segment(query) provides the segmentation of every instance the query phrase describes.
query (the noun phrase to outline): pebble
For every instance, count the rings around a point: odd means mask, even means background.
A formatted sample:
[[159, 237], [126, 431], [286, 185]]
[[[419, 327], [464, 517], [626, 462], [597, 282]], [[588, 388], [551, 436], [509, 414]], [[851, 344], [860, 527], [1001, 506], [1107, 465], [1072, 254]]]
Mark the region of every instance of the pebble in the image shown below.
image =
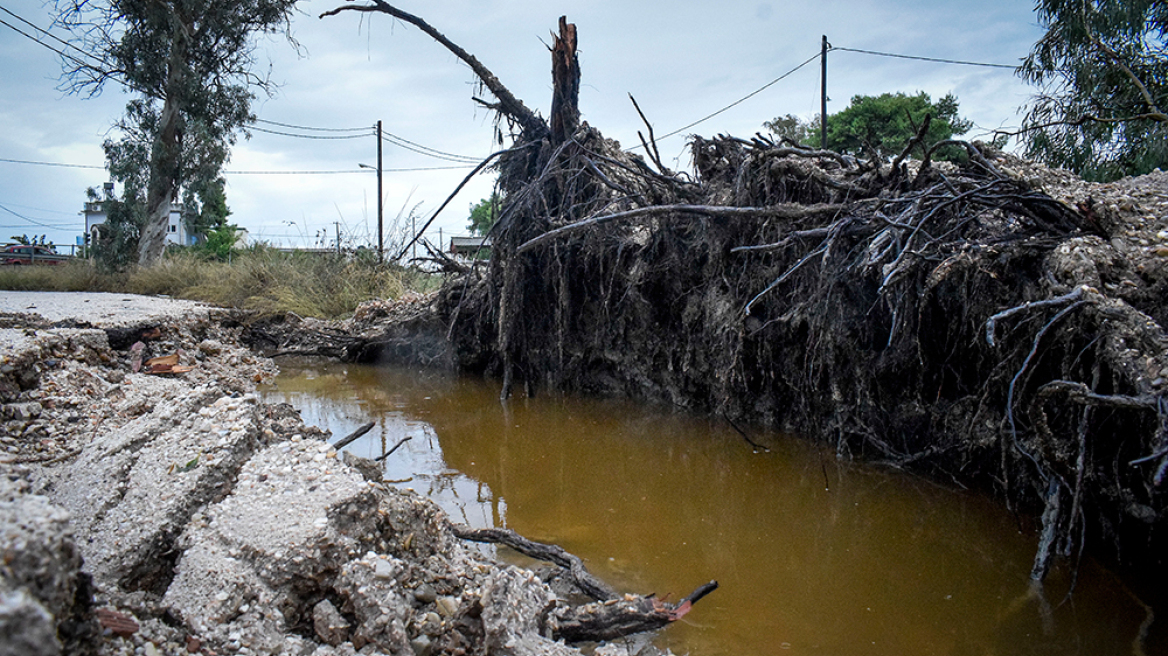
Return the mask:
[[453, 616], [458, 611], [458, 601], [453, 597], [445, 596], [437, 599], [436, 604], [439, 613], [448, 618]]
[[437, 594], [433, 587], [428, 584], [421, 584], [414, 592], [414, 596], [417, 601], [426, 604], [435, 602], [437, 598]]
[[387, 561], [379, 558], [374, 564], [374, 577], [380, 579], [389, 579], [393, 577], [394, 569], [392, 565]]

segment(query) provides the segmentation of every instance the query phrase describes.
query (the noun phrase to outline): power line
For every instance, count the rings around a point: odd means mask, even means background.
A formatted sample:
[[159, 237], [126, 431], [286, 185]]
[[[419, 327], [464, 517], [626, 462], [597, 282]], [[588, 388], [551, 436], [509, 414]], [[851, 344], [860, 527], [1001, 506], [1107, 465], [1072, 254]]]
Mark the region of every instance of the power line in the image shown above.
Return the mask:
[[[54, 225], [41, 222], [19, 213], [1, 204], [0, 203], [0, 208], [15, 216], [38, 226], [53, 229], [65, 229], [76, 226], [66, 226]], [[6, 226], [6, 228], [17, 228], [26, 227], [28, 226]]]
[[[279, 170], [237, 171], [225, 170], [224, 174], [239, 175], [318, 175], [368, 173], [368, 169], [351, 169], [349, 170], [302, 170], [285, 171]], [[391, 168], [383, 169], [384, 173], [405, 172], [418, 172], [444, 170], [451, 170], [471, 168], [470, 164], [455, 166], [431, 167], [401, 168]]]
[[323, 127], [314, 127], [302, 126], [261, 119], [256, 119], [256, 123], [262, 123], [286, 128], [310, 131], [339, 132], [355, 132], [362, 131], [366, 132], [370, 130], [370, 127], [337, 128]]
[[[0, 24], [5, 26], [47, 49], [72, 62], [82, 68], [91, 69], [95, 68], [95, 66], [48, 44], [36, 37], [26, 32], [2, 19], [0, 19]], [[67, 44], [83, 53], [84, 56], [100, 61], [98, 57], [81, 50], [70, 44]], [[48, 35], [49, 33], [33, 25], [34, 28]], [[20, 20], [32, 25], [18, 16], [15, 16]], [[5, 9], [6, 13], [16, 15]]]
[[85, 56], [97, 59], [95, 56], [72, 43], [62, 39], [54, 34], [45, 29], [38, 26], [24, 18], [14, 13], [10, 10], [0, 5], [0, 10], [27, 25], [37, 31], [51, 38], [61, 44], [76, 51]]
[[[226, 170], [222, 173], [234, 175], [322, 175], [345, 174], [368, 173], [367, 169], [350, 169], [346, 170]], [[23, 160], [0, 158], [0, 162], [34, 165], [73, 168], [106, 170], [104, 166], [100, 166], [53, 162]], [[429, 167], [393, 168], [382, 169], [387, 173], [416, 172], [447, 170], [455, 170], [471, 168], [471, 164], [464, 165]]]
[[34, 161], [0, 158], [0, 162], [35, 165], [71, 168], [92, 169], [97, 169], [104, 170], [105, 166], [88, 165], [65, 163]]
[[[420, 154], [431, 154], [443, 158], [460, 160], [477, 163], [482, 160], [478, 158], [446, 152], [425, 146], [396, 135], [383, 131], [383, 140], [403, 148], [416, 152], [427, 151]], [[409, 146], [415, 147], [421, 151], [415, 150]]]
[[426, 156], [441, 160], [462, 163], [476, 163], [480, 160], [464, 156], [440, 154], [440, 151], [425, 150], [425, 147], [415, 147], [399, 141], [383, 136], [382, 139], [385, 142], [403, 149]]
[[[382, 138], [385, 142], [416, 153], [444, 160], [471, 163], [477, 163], [480, 159], [472, 157], [446, 152], [426, 146], [397, 135], [383, 131]], [[364, 127], [350, 128], [315, 127], [258, 119], [255, 122], [291, 129], [307, 131], [332, 132], [367, 132], [370, 128]], [[312, 139], [324, 139], [353, 138], [366, 135], [354, 135], [342, 137], [333, 136], [299, 135], [260, 128], [252, 126], [252, 129], [278, 135]]]
[[[700, 119], [655, 139], [659, 141], [669, 137], [674, 136], [721, 114], [755, 96], [782, 80], [788, 77], [820, 57], [820, 53], [818, 52], [795, 67], [778, 77], [752, 92], [728, 105]], [[628, 150], [631, 150], [642, 147], [637, 145]]]
[[[282, 136], [305, 139], [320, 140], [337, 140], [365, 138], [371, 135], [367, 134], [337, 135], [305, 135], [283, 132], [257, 127], [253, 125], [247, 129], [265, 133]], [[370, 130], [370, 128], [362, 128], [365, 130]]]
[[906, 59], [940, 63], [1008, 69], [1015, 70], [1018, 66], [1000, 64], [976, 62], [918, 56], [898, 54], [867, 50], [833, 46], [830, 51], [843, 51], [885, 57]]
[[75, 211], [68, 212], [37, 207], [8, 202], [7, 206], [21, 209], [26, 211], [31, 210], [42, 213], [55, 214], [71, 217], [75, 217], [78, 213]]

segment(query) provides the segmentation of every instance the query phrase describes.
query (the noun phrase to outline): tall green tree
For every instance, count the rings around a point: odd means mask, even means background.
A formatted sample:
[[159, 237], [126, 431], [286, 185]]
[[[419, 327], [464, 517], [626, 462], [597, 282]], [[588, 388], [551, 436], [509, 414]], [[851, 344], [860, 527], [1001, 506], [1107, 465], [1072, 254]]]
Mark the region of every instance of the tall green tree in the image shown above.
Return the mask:
[[812, 146], [812, 134], [819, 134], [813, 122], [808, 122], [793, 114], [787, 114], [762, 124], [776, 139], [789, 141], [802, 146]]
[[499, 192], [493, 192], [490, 198], [481, 200], [470, 209], [468, 228], [472, 234], [485, 236], [493, 226], [498, 217], [501, 206], [501, 198]]
[[188, 234], [197, 237], [201, 242], [209, 237], [212, 232], [227, 226], [227, 219], [232, 213], [226, 202], [225, 181], [222, 177], [211, 181], [201, 181], [197, 184], [190, 184], [184, 189], [183, 212], [183, 220]]
[[[903, 151], [921, 128], [927, 115], [932, 117], [921, 145], [922, 150], [937, 143], [965, 133], [972, 127], [972, 123], [959, 117], [958, 100], [949, 93], [934, 103], [926, 92], [919, 92], [913, 96], [898, 92], [871, 96], [858, 95], [853, 97], [849, 106], [841, 112], [829, 115], [827, 120], [828, 148], [843, 153], [864, 157], [875, 154], [884, 159], [895, 157]], [[819, 143], [821, 130], [816, 126], [810, 128], [811, 143]], [[947, 154], [942, 152], [938, 159], [944, 159]]]
[[1148, 172], [1157, 167], [1168, 168], [1168, 14], [1168, 3], [1163, 0], [1039, 0], [1036, 9], [1040, 24], [1047, 30], [1018, 70], [1021, 76], [1039, 88], [1023, 122], [1023, 141], [1030, 156], [1051, 165], [1067, 168], [1089, 179], [1104, 180]]
[[[255, 119], [249, 110], [255, 88], [271, 92], [271, 81], [255, 72], [255, 36], [262, 34], [287, 33], [295, 0], [56, 0], [58, 23], [70, 29], [82, 48], [94, 55], [97, 63], [64, 62], [69, 91], [97, 94], [109, 80], [117, 80], [141, 96], [138, 105], [131, 104], [123, 124], [149, 119], [139, 125], [141, 135], [148, 135], [150, 144], [144, 192], [145, 218], [138, 244], [138, 263], [151, 264], [163, 253], [171, 203], [178, 199], [184, 183], [196, 177], [196, 168], [207, 165], [214, 170], [197, 174], [208, 181], [216, 179], [239, 130]], [[200, 148], [222, 151], [193, 162], [187, 155]], [[119, 147], [126, 151], [140, 148], [142, 139]]]

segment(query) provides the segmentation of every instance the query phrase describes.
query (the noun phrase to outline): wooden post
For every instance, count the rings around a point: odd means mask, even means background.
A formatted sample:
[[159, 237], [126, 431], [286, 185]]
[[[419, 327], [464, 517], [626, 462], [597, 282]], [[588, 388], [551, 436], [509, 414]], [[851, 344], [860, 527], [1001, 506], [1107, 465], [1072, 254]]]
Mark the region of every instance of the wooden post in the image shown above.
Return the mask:
[[827, 134], [827, 56], [829, 45], [826, 35], [823, 35], [821, 45], [821, 150], [827, 150]]
[[383, 251], [384, 247], [383, 240], [383, 163], [382, 153], [383, 151], [382, 138], [382, 121], [378, 119], [376, 128], [377, 132], [377, 191], [378, 195], [377, 204], [378, 219], [377, 223], [378, 227], [378, 263], [383, 262]]

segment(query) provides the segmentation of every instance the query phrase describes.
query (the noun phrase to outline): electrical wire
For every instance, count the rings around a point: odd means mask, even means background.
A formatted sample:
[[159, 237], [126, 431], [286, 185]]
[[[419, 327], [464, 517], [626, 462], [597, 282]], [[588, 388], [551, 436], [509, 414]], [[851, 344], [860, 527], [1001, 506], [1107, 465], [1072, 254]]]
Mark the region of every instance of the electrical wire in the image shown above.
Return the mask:
[[[482, 159], [468, 156], [445, 152], [425, 146], [388, 132], [383, 129], [382, 133], [384, 141], [415, 152], [428, 151], [420, 153], [442, 158], [477, 163]], [[422, 150], [414, 150], [411, 146], [416, 148]]]
[[371, 128], [362, 128], [367, 131], [366, 134], [336, 135], [304, 135], [278, 131], [257, 127], [253, 125], [247, 129], [264, 133], [282, 136], [305, 139], [318, 140], [338, 140], [362, 138], [368, 138]]
[[[0, 208], [15, 216], [38, 226], [53, 229], [66, 229], [75, 226], [65, 226], [49, 224], [41, 222], [19, 213], [1, 204], [0, 203]], [[6, 228], [17, 228], [26, 227], [28, 226], [2, 226]]]
[[[277, 170], [257, 171], [239, 171], [225, 170], [224, 174], [239, 175], [317, 175], [367, 173], [371, 171], [376, 171], [376, 167], [368, 169], [332, 170], [316, 170], [284, 171]], [[471, 168], [471, 164], [456, 166], [430, 167], [406, 168], [394, 168], [382, 169], [382, 173], [415, 172], [462, 169]]]
[[93, 64], [85, 62], [67, 53], [44, 42], [2, 19], [0, 19], [0, 25], [6, 26], [36, 43], [52, 51], [65, 59], [85, 68], [93, 68]]
[[[467, 156], [450, 153], [426, 146], [382, 130], [382, 140], [392, 145], [420, 154], [449, 161], [463, 163], [477, 163], [480, 159]], [[256, 122], [291, 129], [307, 131], [332, 132], [362, 132], [368, 134], [370, 127], [348, 128], [316, 127], [284, 123], [257, 118]], [[353, 138], [366, 135], [352, 135], [343, 137], [310, 135], [297, 135], [253, 126], [252, 129], [267, 133], [311, 139], [324, 139]]]
[[852, 48], [833, 46], [829, 51], [840, 51], [857, 53], [877, 56], [915, 60], [938, 63], [998, 68], [1016, 70], [1018, 66], [1010, 65], [967, 61], [898, 54]]
[[[782, 80], [788, 77], [820, 57], [820, 53], [817, 53], [790, 70], [747, 95], [712, 113], [689, 124], [655, 139], [659, 141], [676, 135], [698, 125], [739, 105], [762, 92]], [[628, 150], [634, 150], [643, 146], [637, 145]]]
[[400, 148], [419, 154], [441, 160], [446, 161], [462, 163], [476, 163], [481, 160], [455, 155], [448, 156], [443, 154], [439, 154], [411, 146], [394, 140], [385, 136], [381, 139], [387, 143]]
[[84, 56], [96, 59], [98, 58], [74, 44], [59, 37], [45, 29], [38, 26], [8, 9], [0, 5], [0, 10], [37, 31], [51, 38], [64, 46], [72, 49]]
[[284, 123], [257, 118], [255, 122], [277, 126], [291, 129], [295, 129], [309, 131], [338, 132], [368, 132], [370, 127], [337, 128], [321, 127], [310, 127]]
[[[325, 175], [366, 173], [373, 169], [350, 169], [346, 170], [291, 170], [287, 171], [277, 170], [226, 170], [222, 173], [234, 175]], [[34, 165], [73, 168], [105, 170], [105, 166], [23, 160], [0, 158], [0, 162]], [[397, 173], [448, 170], [458, 170], [472, 168], [471, 164], [464, 165], [427, 167], [393, 168], [382, 169], [383, 173]]]
[[14, 159], [0, 158], [0, 162], [33, 165], [73, 168], [90, 169], [97, 169], [104, 170], [105, 166], [88, 165], [65, 163], [21, 160]]

